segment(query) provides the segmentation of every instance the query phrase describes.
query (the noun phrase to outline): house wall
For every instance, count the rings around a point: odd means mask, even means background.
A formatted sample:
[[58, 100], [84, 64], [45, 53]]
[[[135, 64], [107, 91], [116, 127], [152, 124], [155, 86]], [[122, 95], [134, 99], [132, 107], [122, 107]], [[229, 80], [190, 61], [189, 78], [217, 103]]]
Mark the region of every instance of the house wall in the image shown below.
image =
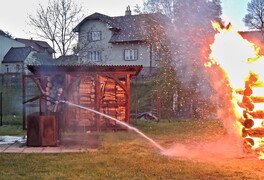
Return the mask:
[[6, 54], [10, 49], [12, 47], [25, 47], [25, 45], [24, 44], [10, 38], [0, 35], [0, 73], [3, 73], [2, 68], [3, 70], [2, 65], [3, 67], [2, 63], [3, 59]]
[[[22, 64], [21, 62], [17, 62], [15, 63], [3, 63], [2, 66], [2, 72], [5, 73], [17, 73], [22, 71]], [[17, 66], [19, 66], [19, 72], [17, 67]]]
[[[117, 44], [109, 43], [113, 32], [107, 28], [107, 24], [103, 22], [96, 20], [89, 20], [80, 27], [79, 36], [79, 44], [78, 44], [80, 51], [79, 56], [81, 61], [88, 62], [88, 56], [87, 52], [90, 51], [100, 50], [102, 53], [102, 60], [93, 63], [104, 65], [142, 65], [149, 68], [150, 66], [155, 67], [157, 62], [153, 59], [151, 63], [151, 57], [150, 48], [147, 44], [143, 43], [127, 43]], [[124, 49], [138, 49], [138, 60], [124, 60]], [[102, 32], [101, 36], [102, 38], [100, 41], [88, 42], [88, 31], [100, 31]]]

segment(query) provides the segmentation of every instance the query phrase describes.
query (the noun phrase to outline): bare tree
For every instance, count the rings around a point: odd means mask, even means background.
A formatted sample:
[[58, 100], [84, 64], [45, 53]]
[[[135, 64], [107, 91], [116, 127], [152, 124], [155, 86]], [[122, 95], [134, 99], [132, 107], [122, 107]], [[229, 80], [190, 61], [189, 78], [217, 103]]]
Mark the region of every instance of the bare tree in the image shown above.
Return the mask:
[[251, 29], [260, 30], [264, 30], [264, 1], [262, 0], [250, 0], [252, 1], [247, 4], [247, 10], [248, 12], [243, 19], [243, 21], [248, 28]]
[[145, 13], [154, 13], [159, 12], [167, 16], [172, 19], [174, 19], [173, 8], [175, 1], [176, 0], [146, 0], [148, 1], [144, 1], [143, 6], [144, 6], [143, 11]]
[[48, 2], [48, 6], [44, 7], [43, 5], [39, 4], [36, 15], [29, 15], [29, 24], [35, 28], [37, 36], [41, 38], [46, 39], [51, 41], [54, 49], [61, 55], [64, 56], [68, 53], [71, 48], [73, 41], [76, 37], [75, 33], [71, 31], [79, 21], [81, 14], [82, 8], [80, 7], [71, 0], [53, 0]]

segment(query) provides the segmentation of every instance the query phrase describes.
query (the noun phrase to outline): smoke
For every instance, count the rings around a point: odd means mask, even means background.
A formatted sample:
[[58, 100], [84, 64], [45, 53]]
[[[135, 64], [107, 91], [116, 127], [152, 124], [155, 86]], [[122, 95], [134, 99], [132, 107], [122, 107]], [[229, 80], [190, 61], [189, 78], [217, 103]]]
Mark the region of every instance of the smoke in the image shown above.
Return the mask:
[[175, 143], [173, 146], [164, 151], [163, 150], [163, 155], [189, 159], [206, 160], [222, 159], [237, 158], [241, 158], [246, 156], [243, 152], [242, 143], [237, 139], [230, 136], [226, 136], [214, 142], [197, 142], [186, 144]]
[[214, 112], [209, 110], [215, 103], [208, 98], [214, 94], [214, 90], [208, 80], [206, 69], [203, 64], [208, 60], [210, 52], [210, 48], [209, 46], [213, 40], [215, 32], [211, 25], [211, 20], [219, 21], [221, 12], [221, 8], [217, 3], [204, 0], [199, 0], [195, 1], [191, 0], [174, 0], [172, 9], [174, 29], [168, 26], [169, 33], [168, 34], [171, 45], [171, 66], [175, 69], [177, 80], [179, 83], [179, 88], [176, 90], [179, 97], [179, 101], [178, 114], [179, 117], [184, 117], [200, 119], [205, 119], [214, 116]]

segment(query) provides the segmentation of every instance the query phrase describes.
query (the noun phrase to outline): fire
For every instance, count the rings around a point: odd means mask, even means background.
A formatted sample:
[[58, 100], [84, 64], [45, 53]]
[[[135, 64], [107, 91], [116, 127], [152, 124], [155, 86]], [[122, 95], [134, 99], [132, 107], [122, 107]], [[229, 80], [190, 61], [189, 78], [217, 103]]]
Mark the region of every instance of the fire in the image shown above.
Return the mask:
[[[234, 30], [230, 24], [227, 28], [223, 28], [217, 23], [213, 22], [212, 25], [217, 32], [213, 44], [210, 45], [211, 51], [210, 58], [209, 56], [210, 61], [204, 65], [209, 68], [213, 68], [213, 66], [217, 66], [221, 68], [225, 77], [227, 85], [230, 89], [230, 96], [225, 94], [225, 102], [230, 104], [226, 110], [230, 114], [222, 117], [229, 120], [229, 123], [225, 123], [225, 125], [232, 126], [233, 134], [239, 134], [242, 138], [244, 142], [244, 149], [248, 151], [257, 153], [260, 159], [264, 159], [264, 73], [263, 69], [264, 65], [264, 57], [258, 55], [259, 49], [256, 45], [242, 38], [239, 33]], [[219, 87], [219, 78], [213, 80], [216, 88], [222, 96], [224, 94]], [[230, 125], [230, 121], [232, 121], [231, 125]]]

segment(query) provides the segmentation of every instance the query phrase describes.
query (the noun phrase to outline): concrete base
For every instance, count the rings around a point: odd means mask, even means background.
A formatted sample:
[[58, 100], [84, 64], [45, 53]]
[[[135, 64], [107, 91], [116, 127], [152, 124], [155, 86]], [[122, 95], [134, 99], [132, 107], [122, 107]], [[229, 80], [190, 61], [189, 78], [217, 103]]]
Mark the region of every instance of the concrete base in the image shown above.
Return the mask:
[[62, 146], [64, 145], [57, 147], [32, 147], [26, 146], [26, 141], [25, 137], [21, 136], [0, 136], [0, 153], [70, 153], [75, 152], [73, 153], [80, 152], [91, 152], [99, 150], [96, 148], [85, 148], [81, 146]]

